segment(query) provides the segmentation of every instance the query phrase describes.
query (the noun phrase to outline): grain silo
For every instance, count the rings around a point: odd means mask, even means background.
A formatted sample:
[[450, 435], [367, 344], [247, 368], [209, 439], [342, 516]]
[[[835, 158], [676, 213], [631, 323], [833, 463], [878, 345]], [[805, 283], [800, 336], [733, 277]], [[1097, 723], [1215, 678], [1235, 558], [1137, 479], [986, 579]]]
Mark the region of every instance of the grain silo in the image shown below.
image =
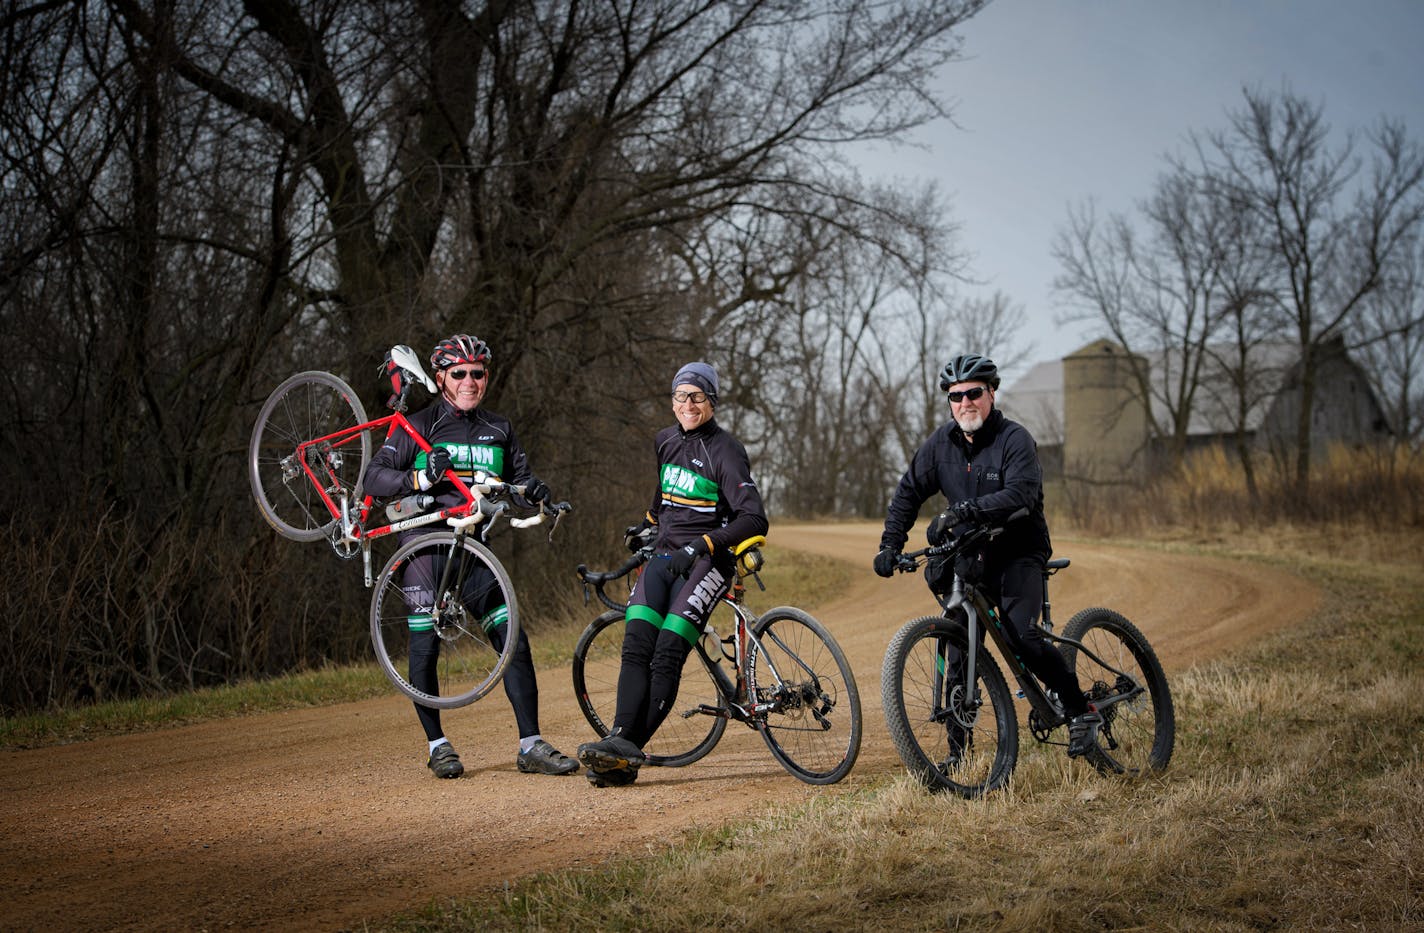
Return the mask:
[[1142, 357], [1129, 354], [1119, 345], [1107, 340], [1098, 340], [1063, 358], [1064, 477], [1100, 482], [1138, 482], [1144, 477], [1147, 462], [1148, 422], [1139, 387], [1148, 364]]

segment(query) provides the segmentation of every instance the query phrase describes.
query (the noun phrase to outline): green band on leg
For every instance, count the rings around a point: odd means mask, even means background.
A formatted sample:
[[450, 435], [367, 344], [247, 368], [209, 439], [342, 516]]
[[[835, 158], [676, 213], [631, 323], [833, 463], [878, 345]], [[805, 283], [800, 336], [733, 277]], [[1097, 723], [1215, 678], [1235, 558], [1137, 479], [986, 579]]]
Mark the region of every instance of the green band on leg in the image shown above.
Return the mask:
[[434, 618], [429, 615], [412, 615], [408, 617], [408, 630], [412, 632], [427, 631], [431, 631], [434, 626]]
[[656, 629], [661, 630], [665, 623], [664, 617], [647, 606], [637, 605], [629, 605], [624, 618], [629, 621], [639, 619], [648, 623]]
[[690, 621], [678, 615], [668, 615], [664, 625], [664, 631], [670, 631], [680, 636], [690, 644], [695, 645], [702, 634], [702, 629]]
[[507, 605], [502, 605], [487, 613], [480, 621], [483, 630], [487, 633], [499, 626], [507, 623], [509, 618], [509, 611]]

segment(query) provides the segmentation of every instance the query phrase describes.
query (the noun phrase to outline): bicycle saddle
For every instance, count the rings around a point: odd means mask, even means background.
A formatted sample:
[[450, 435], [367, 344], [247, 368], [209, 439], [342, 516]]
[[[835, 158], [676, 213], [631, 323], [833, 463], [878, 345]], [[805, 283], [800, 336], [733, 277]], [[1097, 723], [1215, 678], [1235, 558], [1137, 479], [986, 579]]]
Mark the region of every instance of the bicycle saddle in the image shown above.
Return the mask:
[[395, 364], [421, 382], [430, 393], [435, 394], [436, 386], [433, 380], [424, 370], [419, 357], [408, 345], [396, 345], [391, 348], [389, 356]]

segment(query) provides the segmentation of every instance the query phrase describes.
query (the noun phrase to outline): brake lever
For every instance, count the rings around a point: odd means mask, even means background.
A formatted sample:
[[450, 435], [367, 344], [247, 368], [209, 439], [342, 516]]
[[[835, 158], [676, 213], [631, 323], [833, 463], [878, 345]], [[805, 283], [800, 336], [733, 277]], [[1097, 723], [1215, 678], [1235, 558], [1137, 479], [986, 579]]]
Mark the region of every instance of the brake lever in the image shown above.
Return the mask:
[[[564, 513], [568, 512], [573, 510], [573, 506], [566, 501], [551, 505], [546, 503], [541, 506], [546, 515], [553, 514], [553, 521], [549, 530], [547, 538], [548, 543], [552, 544], [554, 534]], [[587, 596], [585, 593], [585, 602], [587, 602]]]

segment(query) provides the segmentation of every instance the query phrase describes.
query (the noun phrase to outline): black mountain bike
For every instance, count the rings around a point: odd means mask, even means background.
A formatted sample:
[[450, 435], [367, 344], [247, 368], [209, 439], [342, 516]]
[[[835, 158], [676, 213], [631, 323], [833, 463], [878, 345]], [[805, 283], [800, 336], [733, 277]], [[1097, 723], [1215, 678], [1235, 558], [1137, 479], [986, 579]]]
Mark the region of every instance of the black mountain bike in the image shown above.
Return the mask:
[[[794, 607], [778, 607], [756, 616], [744, 605], [744, 578], [751, 577], [764, 589], [756, 572], [762, 568], [761, 535], [737, 545], [734, 582], [721, 602], [734, 614], [727, 636], [719, 636], [711, 619], [685, 665], [676, 707], [645, 746], [646, 766], [679, 767], [701, 760], [719, 743], [729, 721], [738, 721], [760, 733], [774, 758], [799, 780], [818, 785], [837, 783], [850, 772], [859, 753], [862, 729], [860, 701], [852, 670], [838, 643], [817, 619]], [[609, 735], [615, 710], [626, 606], [605, 594], [605, 584], [628, 575], [651, 559], [654, 549], [645, 546], [614, 572], [592, 572], [583, 564], [576, 569], [588, 595], [590, 586], [608, 610], [591, 622], [577, 641], [572, 668], [574, 691], [583, 714], [600, 738]]]
[[[1019, 685], [1018, 697], [1028, 700], [1030, 731], [1039, 742], [1058, 745], [1051, 737], [1067, 720], [1058, 697], [1031, 674], [1013, 649], [999, 609], [976, 584], [956, 575], [942, 615], [923, 617], [905, 623], [890, 642], [882, 668], [882, 699], [890, 736], [910, 773], [928, 788], [972, 798], [1004, 786], [1018, 761], [1018, 726], [1014, 695], [982, 639], [986, 630]], [[1070, 619], [1061, 637], [1053, 635], [1047, 578], [1070, 565], [1068, 558], [1047, 561], [1041, 625], [1064, 656], [1088, 698], [1105, 720], [1088, 759], [1100, 772], [1138, 775], [1166, 768], [1175, 740], [1174, 710], [1167, 681], [1157, 656], [1143, 634], [1121, 614], [1105, 608], [1087, 608]], [[945, 544], [902, 555], [897, 570], [911, 573], [929, 561], [947, 561], [951, 567], [961, 555], [972, 555], [1003, 530], [1003, 526], [978, 526]]]

